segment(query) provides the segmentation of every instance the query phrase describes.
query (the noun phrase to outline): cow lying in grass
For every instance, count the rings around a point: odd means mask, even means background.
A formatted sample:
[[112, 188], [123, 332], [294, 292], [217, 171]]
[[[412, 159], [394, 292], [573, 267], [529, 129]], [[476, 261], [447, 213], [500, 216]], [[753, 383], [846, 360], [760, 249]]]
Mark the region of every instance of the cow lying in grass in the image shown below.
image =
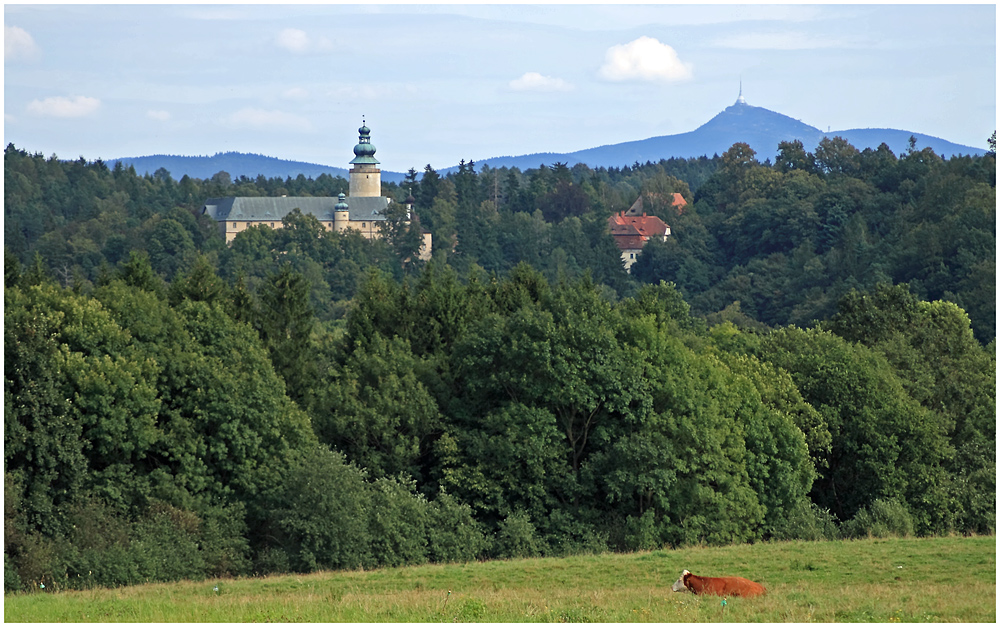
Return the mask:
[[687, 570], [683, 570], [681, 577], [673, 584], [672, 590], [676, 592], [688, 590], [697, 595], [710, 594], [726, 597], [730, 596], [753, 597], [766, 594], [765, 588], [760, 584], [741, 577], [701, 577], [694, 575]]

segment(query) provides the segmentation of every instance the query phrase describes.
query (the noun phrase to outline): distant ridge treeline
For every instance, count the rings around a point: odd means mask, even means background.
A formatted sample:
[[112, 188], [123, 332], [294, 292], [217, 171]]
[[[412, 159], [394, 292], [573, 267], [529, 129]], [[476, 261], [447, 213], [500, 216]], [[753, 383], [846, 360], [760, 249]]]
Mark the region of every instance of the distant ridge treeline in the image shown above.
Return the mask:
[[[559, 162], [572, 166], [580, 162], [592, 168], [628, 166], [674, 158], [685, 159], [720, 155], [736, 142], [745, 142], [762, 158], [775, 158], [780, 141], [801, 140], [806, 150], [813, 151], [823, 138], [841, 137], [860, 150], [873, 149], [884, 143], [896, 154], [903, 154], [908, 148], [912, 136], [918, 149], [929, 148], [940, 156], [983, 155], [986, 149], [957, 144], [940, 138], [904, 130], [881, 128], [854, 129], [825, 132], [787, 116], [739, 101], [718, 114], [694, 131], [596, 147], [568, 153], [535, 153], [526, 155], [483, 158], [476, 163], [494, 168], [515, 167], [524, 170]], [[184, 176], [206, 179], [223, 170], [233, 177], [295, 177], [300, 174], [314, 178], [324, 173], [334, 176], [347, 176], [347, 169], [295, 161], [283, 160], [256, 154], [225, 152], [210, 157], [159, 155], [114, 159], [107, 161], [110, 166], [119, 161], [133, 165], [139, 174], [152, 174], [162, 166], [177, 180]], [[404, 173], [383, 171], [382, 178], [388, 182], [401, 183]], [[458, 165], [438, 169], [444, 175], [458, 170]]]
[[[126, 167], [133, 166], [138, 174], [153, 174], [162, 168], [178, 180], [186, 175], [193, 178], [208, 179], [222, 170], [234, 178], [245, 176], [252, 179], [262, 175], [266, 178], [295, 178], [300, 175], [311, 178], [316, 178], [323, 174], [346, 177], [348, 173], [348, 169], [291, 160], [285, 160], [252, 153], [224, 152], [209, 156], [154, 155], [113, 159], [107, 162], [110, 168], [120, 161]], [[403, 179], [401, 173], [383, 172], [383, 180], [398, 182]]]

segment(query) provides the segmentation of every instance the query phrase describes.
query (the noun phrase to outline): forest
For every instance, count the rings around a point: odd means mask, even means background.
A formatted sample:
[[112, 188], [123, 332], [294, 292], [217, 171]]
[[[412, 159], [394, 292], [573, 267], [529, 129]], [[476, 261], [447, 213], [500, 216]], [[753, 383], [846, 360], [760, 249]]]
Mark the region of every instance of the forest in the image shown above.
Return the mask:
[[[234, 195], [333, 196], [348, 189], [340, 177], [174, 179], [164, 170], [141, 176], [129, 169], [5, 148], [4, 295], [5, 591], [78, 588], [181, 579], [792, 539], [995, 532], [995, 155], [943, 159], [927, 149], [861, 151], [834, 137], [809, 154], [799, 142], [782, 142], [775, 162], [760, 162], [744, 143], [718, 156], [594, 169], [557, 163], [522, 172], [465, 164], [443, 177], [430, 166], [382, 189], [397, 202], [414, 195], [415, 223], [388, 220], [382, 240], [325, 231], [314, 217], [292, 212], [279, 230], [254, 226], [226, 247], [214, 222], [199, 214], [205, 198]], [[629, 274], [607, 229], [607, 218], [642, 197], [644, 210], [672, 225], [667, 242], [649, 242]], [[421, 263], [413, 254], [416, 227], [434, 234], [433, 259]], [[668, 201], [675, 192], [689, 201], [680, 211]]]

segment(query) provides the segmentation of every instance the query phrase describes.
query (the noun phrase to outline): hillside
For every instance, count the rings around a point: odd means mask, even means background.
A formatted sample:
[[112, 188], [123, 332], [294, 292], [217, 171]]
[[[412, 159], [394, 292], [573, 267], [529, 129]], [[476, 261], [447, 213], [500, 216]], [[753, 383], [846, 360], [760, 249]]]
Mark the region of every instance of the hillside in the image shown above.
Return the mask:
[[[3, 616], [7, 622], [279, 622], [367, 623], [668, 622], [996, 622], [995, 537], [873, 539], [845, 542], [790, 542], [646, 552], [428, 565], [357, 571], [330, 571], [259, 578], [214, 579], [51, 594], [8, 594]], [[683, 568], [705, 575], [741, 575], [762, 582], [770, 592], [763, 598], [728, 598], [724, 606], [718, 597], [671, 592], [670, 586]]]
[[504, 167], [535, 168], [542, 164], [549, 165], [558, 161], [572, 165], [584, 163], [591, 167], [619, 167], [635, 163], [656, 162], [662, 159], [720, 155], [737, 142], [746, 142], [756, 151], [759, 159], [774, 158], [779, 142], [798, 139], [802, 141], [806, 150], [812, 151], [823, 138], [840, 136], [860, 150], [875, 148], [885, 142], [897, 156], [906, 153], [910, 136], [916, 137], [918, 149], [930, 147], [936, 154], [947, 157], [960, 154], [971, 155], [983, 155], [984, 149], [961, 145], [936, 137], [904, 130], [890, 129], [853, 129], [825, 132], [782, 114], [738, 101], [695, 130], [686, 133], [656, 137], [587, 149], [570, 153], [541, 153], [521, 156], [489, 158], [476, 162], [497, 168]]
[[[166, 169], [176, 181], [186, 175], [192, 178], [209, 179], [218, 172], [225, 171], [234, 179], [243, 176], [253, 179], [262, 174], [266, 178], [295, 178], [300, 174], [314, 179], [323, 174], [348, 178], [348, 169], [290, 160], [285, 160], [252, 153], [226, 152], [208, 156], [155, 155], [136, 157], [125, 157], [107, 161], [108, 166], [113, 168], [119, 160], [124, 166], [133, 165], [138, 175], [153, 174], [161, 168]], [[404, 174], [382, 171], [382, 179], [388, 182], [402, 182]]]
[[[581, 162], [591, 167], [620, 167], [649, 161], [655, 163], [663, 159], [720, 155], [737, 142], [746, 142], [756, 151], [760, 160], [776, 156], [779, 141], [799, 139], [807, 150], [812, 151], [823, 137], [841, 136], [860, 150], [876, 148], [884, 142], [897, 156], [906, 153], [910, 136], [916, 137], [918, 149], [930, 147], [939, 156], [982, 155], [985, 149], [957, 144], [940, 138], [905, 130], [891, 129], [853, 129], [825, 132], [779, 113], [737, 101], [694, 131], [602, 146], [569, 153], [544, 152], [518, 156], [504, 156], [474, 160], [479, 165], [486, 164], [493, 168], [517, 167], [523, 170], [560, 162], [571, 166]], [[235, 179], [242, 175], [252, 179], [260, 175], [267, 177], [294, 178], [301, 174], [312, 179], [324, 174], [347, 177], [347, 169], [238, 152], [226, 152], [210, 156], [155, 155], [108, 160], [109, 168], [119, 161], [134, 166], [138, 174], [152, 174], [162, 166], [178, 181], [185, 175], [205, 180], [222, 170]], [[387, 182], [401, 183], [405, 173], [382, 170], [382, 179]], [[456, 165], [437, 170], [443, 175], [458, 170]]]

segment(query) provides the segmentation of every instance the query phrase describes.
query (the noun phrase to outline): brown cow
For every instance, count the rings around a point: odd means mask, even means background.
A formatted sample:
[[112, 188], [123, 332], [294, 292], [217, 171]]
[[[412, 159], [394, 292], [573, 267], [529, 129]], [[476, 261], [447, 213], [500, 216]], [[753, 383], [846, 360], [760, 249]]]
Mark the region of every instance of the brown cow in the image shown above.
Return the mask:
[[687, 570], [683, 570], [681, 577], [673, 584], [672, 590], [676, 592], [688, 590], [697, 595], [706, 594], [712, 594], [725, 597], [731, 596], [752, 597], [766, 594], [765, 588], [760, 584], [741, 577], [702, 577], [694, 575]]

